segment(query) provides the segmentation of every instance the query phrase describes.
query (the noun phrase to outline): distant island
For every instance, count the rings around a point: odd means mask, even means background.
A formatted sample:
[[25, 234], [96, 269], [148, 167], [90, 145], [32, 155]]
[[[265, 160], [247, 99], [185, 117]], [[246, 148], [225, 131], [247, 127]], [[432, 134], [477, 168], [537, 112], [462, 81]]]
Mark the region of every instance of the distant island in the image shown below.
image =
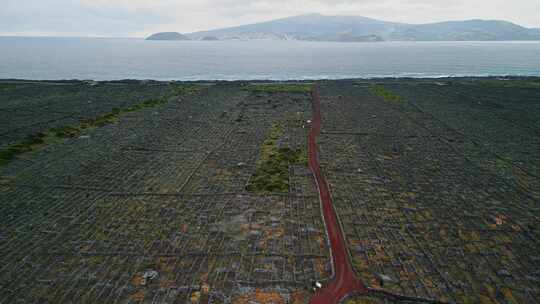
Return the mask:
[[220, 39], [216, 37], [212, 36], [206, 36], [204, 37], [199, 40], [206, 41], [219, 41]]
[[[175, 37], [185, 37], [192, 40], [203, 40], [207, 41], [222, 40], [289, 40], [312, 41], [363, 42], [390, 41], [469, 41], [540, 40], [540, 29], [528, 28], [506, 21], [494, 20], [480, 20], [452, 21], [424, 24], [413, 24], [389, 22], [358, 16], [329, 16], [318, 14], [309, 14], [265, 22], [220, 29], [192, 33], [184, 35], [177, 33]], [[156, 35], [162, 35], [166, 38], [170, 33], [159, 33], [149, 37], [148, 40], [187, 40], [185, 39], [149, 39]]]
[[165, 40], [174, 41], [191, 40], [190, 38], [186, 36], [176, 32], [160, 32], [162, 33], [157, 33], [152, 35], [145, 39], [148, 40]]

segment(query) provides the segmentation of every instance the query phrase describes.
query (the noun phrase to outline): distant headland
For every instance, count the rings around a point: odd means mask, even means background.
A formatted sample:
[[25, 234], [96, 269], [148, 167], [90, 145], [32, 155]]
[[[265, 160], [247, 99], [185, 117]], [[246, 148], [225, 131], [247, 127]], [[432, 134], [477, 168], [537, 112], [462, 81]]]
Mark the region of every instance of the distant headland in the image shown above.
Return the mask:
[[160, 32], [162, 33], [157, 33], [152, 35], [145, 39], [148, 40], [167, 40], [174, 41], [191, 40], [190, 38], [177, 32]]

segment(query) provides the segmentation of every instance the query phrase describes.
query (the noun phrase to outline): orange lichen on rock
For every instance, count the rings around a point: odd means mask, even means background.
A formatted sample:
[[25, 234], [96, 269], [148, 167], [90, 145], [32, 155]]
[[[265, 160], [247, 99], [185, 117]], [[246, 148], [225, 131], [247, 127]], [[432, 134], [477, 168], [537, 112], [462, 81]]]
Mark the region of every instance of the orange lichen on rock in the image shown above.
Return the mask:
[[83, 253], [91, 252], [93, 247], [92, 245], [83, 245], [82, 247], [81, 245], [80, 252]]
[[131, 283], [135, 286], [142, 286], [144, 280], [142, 276], [137, 274], [138, 275], [136, 275], [132, 278]]
[[317, 237], [317, 241], [321, 249], [324, 248], [326, 243], [324, 238], [320, 235]]
[[279, 293], [275, 292], [265, 292], [259, 289], [257, 289], [254, 293], [242, 295], [234, 299], [233, 302], [235, 304], [286, 304], [285, 300]]
[[181, 226], [181, 230], [184, 234], [185, 233], [188, 231], [188, 225], [186, 224], [182, 224]]
[[129, 298], [131, 301], [138, 302], [143, 302], [145, 297], [145, 295], [144, 290], [140, 290], [135, 293], [129, 296]]
[[262, 227], [262, 225], [258, 223], [251, 223], [250, 228], [252, 230], [260, 230]]
[[318, 273], [322, 275], [326, 273], [325, 268], [325, 264], [323, 260], [321, 259], [317, 259], [315, 262], [315, 267]]
[[204, 294], [209, 294], [210, 290], [210, 285], [208, 283], [205, 283], [201, 284], [201, 292]]
[[249, 231], [250, 230], [251, 230], [250, 224], [249, 223], [245, 223], [240, 225], [240, 230], [244, 231], [245, 232]]
[[207, 282], [208, 280], [209, 273], [208, 272], [204, 272], [206, 273], [201, 274], [200, 279], [201, 282]]
[[290, 302], [292, 304], [301, 304], [305, 303], [305, 295], [303, 291], [296, 291], [291, 295]]
[[264, 238], [266, 241], [273, 238], [278, 238], [282, 237], [285, 233], [285, 232], [284, 228], [278, 228], [274, 229], [264, 230]]
[[192, 293], [190, 299], [191, 303], [199, 303], [201, 297], [201, 293], [197, 291]]
[[504, 224], [506, 220], [507, 217], [504, 215], [497, 215], [495, 218], [495, 222], [497, 226], [500, 226]]

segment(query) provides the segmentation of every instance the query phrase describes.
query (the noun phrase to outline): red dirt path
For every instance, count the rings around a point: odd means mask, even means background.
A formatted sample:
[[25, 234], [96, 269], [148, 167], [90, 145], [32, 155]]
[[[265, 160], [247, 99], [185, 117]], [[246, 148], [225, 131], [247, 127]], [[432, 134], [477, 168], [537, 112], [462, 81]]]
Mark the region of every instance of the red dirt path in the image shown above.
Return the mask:
[[330, 241], [332, 261], [334, 275], [331, 281], [316, 292], [314, 296], [310, 299], [310, 304], [327, 304], [338, 303], [348, 295], [355, 293], [366, 293], [367, 290], [364, 284], [357, 278], [350, 262], [345, 242], [338, 219], [334, 210], [332, 200], [327, 182], [320, 169], [318, 150], [316, 140], [321, 130], [320, 95], [318, 87], [315, 87], [312, 93], [313, 118], [310, 133], [308, 139], [308, 146], [309, 166], [315, 178], [317, 185], [322, 206], [322, 210], [328, 237]]

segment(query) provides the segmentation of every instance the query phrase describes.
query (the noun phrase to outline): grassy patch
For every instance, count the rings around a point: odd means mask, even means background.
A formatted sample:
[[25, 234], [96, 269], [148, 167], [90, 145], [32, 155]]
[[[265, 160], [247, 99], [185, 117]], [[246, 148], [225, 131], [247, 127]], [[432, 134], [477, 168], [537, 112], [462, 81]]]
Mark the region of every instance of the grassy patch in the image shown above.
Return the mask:
[[43, 132], [27, 136], [21, 140], [6, 147], [0, 150], [0, 166], [6, 165], [18, 156], [22, 154], [36, 150], [48, 143], [56, 141], [59, 139], [75, 137], [79, 136], [84, 130], [94, 128], [102, 127], [109, 124], [116, 123], [122, 115], [147, 108], [155, 107], [168, 102], [170, 98], [177, 96], [182, 96], [196, 93], [202, 89], [198, 86], [192, 85], [180, 85], [174, 87], [169, 94], [159, 98], [146, 100], [131, 106], [123, 108], [113, 108], [110, 112], [102, 114], [90, 119], [81, 120], [78, 124], [59, 127], [49, 129]]
[[253, 92], [276, 93], [311, 93], [313, 86], [312, 84], [288, 84], [284, 83], [282, 84], [259, 84], [255, 85], [255, 84], [247, 86], [244, 90]]
[[400, 96], [393, 93], [385, 88], [384, 86], [380, 85], [372, 85], [369, 90], [373, 94], [382, 98], [386, 101], [393, 102], [398, 102], [403, 101], [403, 97]]
[[247, 191], [252, 192], [289, 192], [289, 166], [296, 164], [307, 164], [307, 154], [305, 150], [293, 150], [289, 148], [278, 148], [277, 142], [283, 133], [283, 128], [278, 125], [273, 125], [271, 129], [268, 137], [263, 144], [260, 158], [257, 164], [256, 171], [247, 187]]

